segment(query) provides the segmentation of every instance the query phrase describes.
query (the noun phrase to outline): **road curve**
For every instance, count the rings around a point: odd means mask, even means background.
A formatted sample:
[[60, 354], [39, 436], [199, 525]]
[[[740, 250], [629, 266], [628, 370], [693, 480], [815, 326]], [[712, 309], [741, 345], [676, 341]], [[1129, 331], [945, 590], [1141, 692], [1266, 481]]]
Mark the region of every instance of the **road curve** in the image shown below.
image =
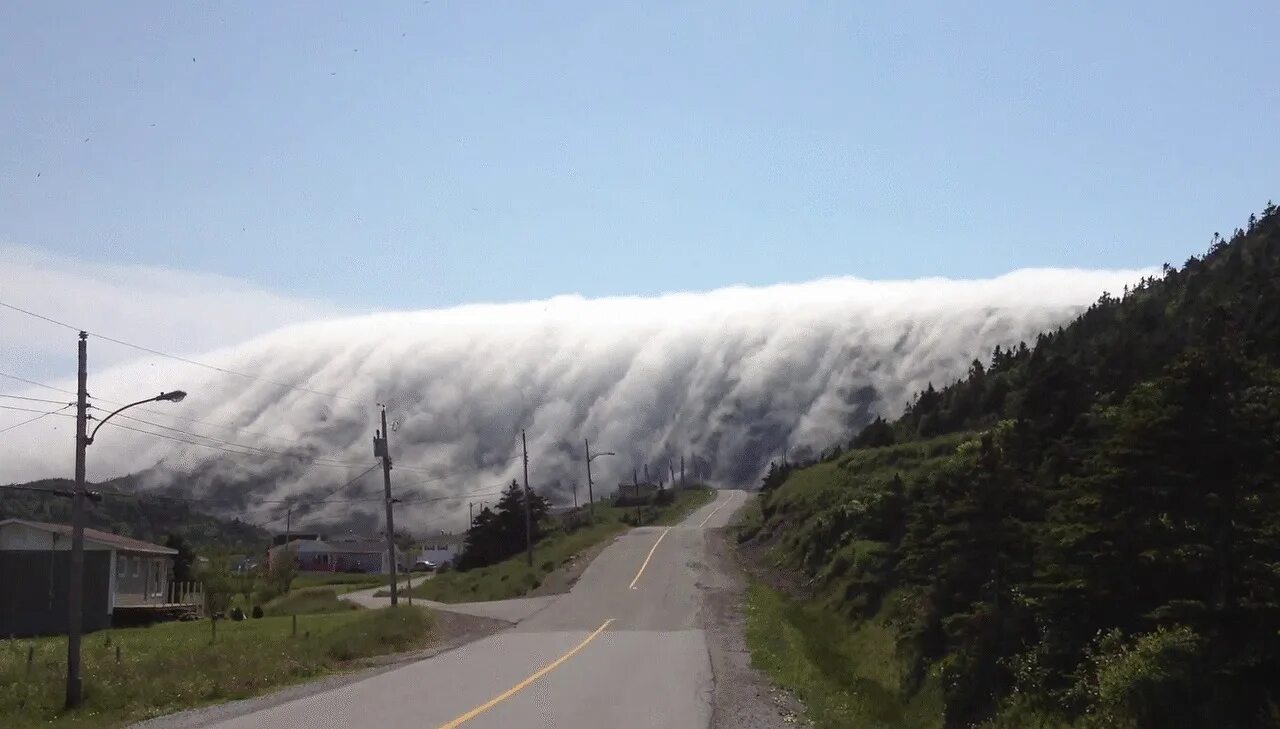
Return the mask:
[[476, 729], [519, 728], [594, 729], [703, 728], [711, 724], [713, 679], [706, 638], [699, 627], [700, 579], [709, 570], [705, 530], [725, 525], [746, 499], [745, 491], [719, 491], [716, 499], [673, 527], [643, 527], [622, 535], [595, 559], [569, 593], [552, 598], [509, 630], [431, 658], [353, 683], [209, 725], [225, 729], [299, 729], [315, 727], [376, 727], [380, 729]]

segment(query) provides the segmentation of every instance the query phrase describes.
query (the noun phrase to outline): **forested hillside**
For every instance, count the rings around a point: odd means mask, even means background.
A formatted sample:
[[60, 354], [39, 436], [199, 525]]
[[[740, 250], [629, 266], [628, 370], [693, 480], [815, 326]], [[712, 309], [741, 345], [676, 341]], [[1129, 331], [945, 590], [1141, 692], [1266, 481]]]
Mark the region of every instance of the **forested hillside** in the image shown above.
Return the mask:
[[[896, 422], [877, 421], [823, 461], [801, 469], [773, 469], [743, 540], [771, 546], [778, 564], [802, 573], [820, 609], [838, 613], [851, 635], [877, 631], [892, 645], [894, 676], [874, 675], [855, 652], [822, 658], [833, 687], [862, 685], [865, 679], [903, 708], [931, 701], [943, 727], [1280, 727], [1280, 214], [1270, 205], [1227, 240], [1215, 235], [1209, 252], [1115, 295], [1105, 295], [1075, 322], [1028, 345], [997, 349], [989, 365], [974, 361], [967, 379], [939, 390], [930, 385]], [[838, 716], [868, 726], [900, 726], [859, 706], [860, 689], [851, 688]]]
[[[186, 500], [155, 495], [125, 495], [137, 491], [130, 476], [89, 487], [111, 493], [95, 503], [90, 502], [86, 511], [86, 526], [161, 544], [167, 535], [176, 534], [196, 548], [214, 553], [259, 551], [269, 538], [268, 533], [259, 527], [237, 519], [223, 519], [198, 511]], [[46, 492], [0, 488], [0, 519], [16, 517], [38, 521], [69, 524], [71, 520], [71, 499]], [[37, 488], [70, 491], [75, 483], [65, 479], [49, 479], [23, 485]]]

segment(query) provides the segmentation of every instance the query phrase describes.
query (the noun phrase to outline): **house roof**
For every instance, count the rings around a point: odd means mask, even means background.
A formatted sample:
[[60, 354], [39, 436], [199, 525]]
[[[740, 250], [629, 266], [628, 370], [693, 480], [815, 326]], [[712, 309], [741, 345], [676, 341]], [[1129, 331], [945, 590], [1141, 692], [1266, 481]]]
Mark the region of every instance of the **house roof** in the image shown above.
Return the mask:
[[[289, 543], [290, 550], [297, 554], [323, 553], [338, 554], [373, 554], [385, 551], [385, 545], [377, 544], [360, 544], [342, 543], [334, 544], [319, 540], [296, 540]], [[275, 553], [284, 548], [284, 545], [277, 545], [268, 551]]]
[[[178, 550], [148, 542], [89, 528], [84, 528], [84, 538], [120, 551], [169, 555], [176, 555]], [[39, 522], [15, 518], [0, 520], [0, 527], [10, 524], [17, 524], [70, 538], [73, 528], [69, 525]]]

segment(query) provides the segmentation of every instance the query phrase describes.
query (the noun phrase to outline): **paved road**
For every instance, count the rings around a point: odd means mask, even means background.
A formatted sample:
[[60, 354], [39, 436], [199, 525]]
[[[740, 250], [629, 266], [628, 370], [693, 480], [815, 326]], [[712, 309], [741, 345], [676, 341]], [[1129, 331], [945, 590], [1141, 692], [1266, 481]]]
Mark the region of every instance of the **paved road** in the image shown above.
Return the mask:
[[225, 729], [297, 729], [319, 727], [515, 729], [587, 729], [706, 728], [711, 723], [713, 679], [705, 636], [698, 626], [700, 575], [706, 576], [706, 529], [724, 525], [745, 500], [743, 491], [721, 491], [716, 500], [673, 528], [649, 527], [631, 530], [599, 555], [568, 594], [540, 599], [537, 609], [509, 630], [450, 652], [329, 691], [305, 697], [213, 725]]

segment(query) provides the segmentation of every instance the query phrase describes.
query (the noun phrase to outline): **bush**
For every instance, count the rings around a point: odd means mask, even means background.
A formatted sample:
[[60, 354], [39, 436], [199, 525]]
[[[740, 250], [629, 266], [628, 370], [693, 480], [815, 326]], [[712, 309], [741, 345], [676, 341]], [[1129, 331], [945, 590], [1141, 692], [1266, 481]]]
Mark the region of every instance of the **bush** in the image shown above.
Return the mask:
[[343, 661], [374, 655], [407, 650], [421, 646], [434, 629], [434, 616], [422, 607], [397, 606], [368, 612], [365, 619], [345, 625], [325, 635], [323, 639], [326, 653], [332, 659]]
[[262, 618], [264, 614], [263, 608], [259, 605], [254, 605], [252, 609], [251, 614], [254, 619]]
[[1202, 726], [1194, 708], [1204, 704], [1195, 688], [1201, 685], [1202, 640], [1190, 627], [1177, 626], [1142, 635], [1126, 645], [1119, 631], [1111, 631], [1098, 640], [1090, 652], [1089, 663], [1092, 670], [1081, 690], [1090, 700], [1088, 727], [1137, 729]]
[[245, 619], [245, 615], [242, 609], [237, 606], [232, 609], [230, 614], [230, 618], [234, 621], [241, 621]]

